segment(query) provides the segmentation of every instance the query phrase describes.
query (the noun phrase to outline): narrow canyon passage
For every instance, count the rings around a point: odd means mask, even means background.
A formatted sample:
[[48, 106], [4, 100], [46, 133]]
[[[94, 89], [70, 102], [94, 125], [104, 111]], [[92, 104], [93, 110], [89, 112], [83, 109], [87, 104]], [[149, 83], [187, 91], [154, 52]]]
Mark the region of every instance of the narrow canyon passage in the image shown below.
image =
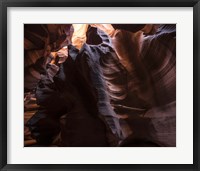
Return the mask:
[[24, 146], [33, 147], [175, 147], [176, 143], [176, 24], [24, 24]]

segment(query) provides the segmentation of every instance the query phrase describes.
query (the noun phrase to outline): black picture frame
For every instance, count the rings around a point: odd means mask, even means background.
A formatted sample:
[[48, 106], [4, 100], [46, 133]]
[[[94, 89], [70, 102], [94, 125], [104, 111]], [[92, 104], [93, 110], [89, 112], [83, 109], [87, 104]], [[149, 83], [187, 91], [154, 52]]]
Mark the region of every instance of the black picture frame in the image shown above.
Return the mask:
[[[200, 150], [199, 146], [200, 142], [200, 130], [199, 103], [200, 91], [199, 87], [200, 83], [199, 75], [200, 67], [200, 42], [200, 4], [199, 0], [114, 0], [99, 0], [95, 1], [89, 0], [28, 0], [0, 0], [0, 15], [1, 21], [0, 33], [1, 37], [0, 46], [1, 50], [0, 59], [0, 92], [1, 96], [0, 103], [0, 166], [1, 171], [10, 170], [14, 171], [29, 170], [29, 171], [36, 170], [40, 171], [45, 170], [84, 170], [160, 170], [182, 170], [180, 171], [200, 170]], [[34, 165], [30, 164], [31, 165], [19, 164], [20, 165], [12, 164], [7, 164], [7, 7], [193, 7], [193, 50], [193, 101], [194, 99], [193, 108], [193, 144], [193, 164], [167, 164], [169, 165], [161, 164], [146, 164], [108, 165], [100, 164], [94, 165], [90, 164], [84, 165], [80, 164], [74, 165], [75, 164], [69, 165], [64, 164], [60, 165], [54, 164], [53, 165], [47, 164], [42, 165], [38, 164]]]

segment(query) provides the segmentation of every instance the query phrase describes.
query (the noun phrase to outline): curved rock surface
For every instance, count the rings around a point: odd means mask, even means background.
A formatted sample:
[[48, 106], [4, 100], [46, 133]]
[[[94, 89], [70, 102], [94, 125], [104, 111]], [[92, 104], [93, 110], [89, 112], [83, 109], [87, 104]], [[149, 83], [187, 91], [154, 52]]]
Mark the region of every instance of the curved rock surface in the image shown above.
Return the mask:
[[[31, 30], [33, 28], [29, 26], [25, 27], [25, 93], [25, 124], [30, 131], [26, 128], [25, 135], [25, 143], [28, 146], [74, 146], [78, 147], [132, 146], [176, 146], [176, 25], [168, 25], [161, 25], [151, 26], [151, 31], [144, 35], [142, 29], [147, 27], [144, 25], [112, 25], [115, 29], [110, 36], [98, 28], [89, 27], [87, 34], [87, 43], [83, 44], [80, 50], [69, 44], [72, 30], [71, 25], [45, 26], [50, 31], [42, 32], [44, 25], [37, 25], [38, 29]], [[45, 49], [45, 41], [38, 41], [42, 36], [46, 38], [50, 36], [51, 43], [46, 43], [50, 45], [60, 41], [58, 48], [51, 48], [50, 52], [57, 51], [68, 44], [68, 56], [63, 60], [58, 54], [52, 57], [51, 53], [46, 53]], [[56, 37], [53, 33], [60, 32], [55, 29], [64, 28], [63, 34], [63, 38]], [[34, 102], [30, 100], [30, 95], [36, 98], [32, 109], [30, 104]], [[26, 142], [31, 140], [31, 136], [34, 140], [34, 145]], [[37, 56], [32, 54], [38, 54], [38, 51], [42, 51], [41, 55]], [[35, 32], [36, 31], [39, 37], [29, 31]]]

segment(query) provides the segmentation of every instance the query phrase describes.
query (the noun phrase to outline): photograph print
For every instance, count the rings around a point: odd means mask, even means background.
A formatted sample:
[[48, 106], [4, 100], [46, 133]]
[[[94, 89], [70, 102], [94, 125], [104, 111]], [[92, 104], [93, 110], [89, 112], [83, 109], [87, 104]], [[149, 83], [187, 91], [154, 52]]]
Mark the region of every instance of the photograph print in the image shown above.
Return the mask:
[[140, 24], [134, 23], [130, 24], [97, 24], [87, 23], [75, 24], [24, 24], [24, 147], [176, 147], [176, 24]]

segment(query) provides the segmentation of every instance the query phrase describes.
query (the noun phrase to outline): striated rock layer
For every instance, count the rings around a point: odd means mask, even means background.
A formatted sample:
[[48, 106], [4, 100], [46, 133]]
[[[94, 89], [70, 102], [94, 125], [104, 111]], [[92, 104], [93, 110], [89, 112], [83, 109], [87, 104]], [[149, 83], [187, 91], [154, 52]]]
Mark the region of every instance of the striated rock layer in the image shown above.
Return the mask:
[[[34, 33], [32, 36], [29, 31], [32, 27], [29, 25], [25, 27], [25, 38], [28, 37], [29, 41], [25, 40], [25, 45], [32, 39], [32, 47], [30, 44], [25, 46], [25, 87], [27, 92], [36, 96], [36, 102], [39, 107], [35, 108], [37, 111], [30, 116], [30, 112], [25, 113], [25, 125], [29, 128], [34, 144], [24, 143], [28, 145], [39, 146], [75, 146], [82, 147], [86, 146], [90, 147], [119, 146], [176, 146], [176, 25], [120, 25], [116, 24], [107, 28], [112, 28], [108, 35], [102, 26], [88, 27], [87, 40], [79, 49], [70, 44], [72, 30], [71, 25], [44, 26], [49, 29], [44, 36], [39, 28], [43, 28], [43, 25], [34, 26], [37, 33], [41, 36], [52, 37], [50, 42], [59, 42], [58, 48], [54, 48], [50, 45], [50, 54], [43, 50], [47, 47], [31, 36], [39, 37]], [[59, 40], [59, 36], [53, 36], [54, 31], [59, 27], [64, 28], [63, 34], [65, 38]], [[56, 52], [68, 44], [67, 53], [58, 53]], [[29, 132], [27, 129], [25, 133], [26, 140], [30, 140]], [[44, 51], [38, 57], [29, 53], [38, 53], [38, 51]], [[30, 105], [26, 105], [26, 111], [30, 108]], [[24, 100], [29, 104], [28, 98]], [[57, 54], [52, 56], [53, 51]]]

